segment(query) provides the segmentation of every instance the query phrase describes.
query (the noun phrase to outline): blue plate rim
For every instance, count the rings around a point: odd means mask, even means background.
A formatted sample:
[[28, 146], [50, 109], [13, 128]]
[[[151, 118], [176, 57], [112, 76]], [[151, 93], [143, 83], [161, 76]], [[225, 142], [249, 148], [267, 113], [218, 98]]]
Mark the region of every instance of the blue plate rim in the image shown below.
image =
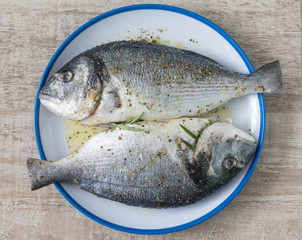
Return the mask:
[[[208, 19], [190, 11], [181, 8], [168, 5], [154, 4], [139, 4], [137, 5], [131, 5], [115, 9], [104, 13], [92, 19], [84, 24], [69, 36], [57, 50], [48, 64], [42, 76], [36, 97], [34, 113], [34, 119], [35, 135], [39, 154], [42, 159], [46, 160], [40, 136], [39, 123], [40, 102], [38, 96], [40, 91], [43, 86], [50, 71], [57, 59], [70, 42], [86, 29], [96, 23], [104, 19], [117, 14], [137, 10], [145, 10], [149, 9], [169, 11], [185, 15], [206, 24], [217, 32], [228, 41], [237, 52], [243, 60], [250, 73], [254, 72], [253, 66], [246, 55], [237, 43], [222, 29]], [[171, 233], [192, 227], [214, 216], [230, 203], [239, 193], [244, 187], [251, 176], [257, 164], [263, 145], [266, 121], [265, 107], [263, 94], [257, 93], [258, 97], [260, 110], [260, 127], [259, 138], [256, 152], [251, 164], [246, 174], [240, 183], [230, 196], [214, 209], [205, 215], [188, 223], [172, 227], [160, 229], [138, 229], [121, 226], [107, 221], [99, 217], [88, 211], [75, 201], [65, 190], [59, 183], [55, 183], [55, 185], [58, 190], [69, 203], [82, 213], [91, 219], [103, 225], [111, 228], [117, 230], [129, 233], [150, 235]]]

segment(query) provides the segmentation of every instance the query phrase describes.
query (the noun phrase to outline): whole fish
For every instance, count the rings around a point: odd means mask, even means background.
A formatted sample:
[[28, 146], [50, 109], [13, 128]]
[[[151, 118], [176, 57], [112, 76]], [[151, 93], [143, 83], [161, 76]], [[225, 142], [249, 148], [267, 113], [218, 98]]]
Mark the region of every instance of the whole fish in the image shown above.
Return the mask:
[[230, 71], [213, 60], [191, 51], [183, 50], [163, 45], [132, 41], [119, 41], [98, 46], [78, 55], [69, 62], [50, 78], [46, 82], [39, 95], [41, 103], [48, 109], [58, 115], [74, 120], [78, 120], [87, 125], [94, 125], [115, 122], [123, 122], [144, 112], [143, 120], [161, 120], [178, 118], [184, 116], [194, 116], [205, 113], [234, 98], [252, 93], [281, 93], [283, 89], [282, 76], [279, 61], [269, 63], [250, 75]]
[[[226, 184], [252, 159], [256, 149], [256, 141], [251, 135], [235, 127], [228, 121], [211, 123], [208, 119], [192, 118], [182, 118], [174, 120], [161, 122], [141, 122], [139, 126], [146, 131], [130, 131], [117, 128], [102, 132], [94, 136], [80, 148], [72, 154], [55, 161], [45, 161], [29, 158], [26, 163], [31, 179], [32, 191], [55, 182], [64, 182], [78, 184], [81, 188], [98, 196], [123, 203], [128, 205], [152, 208], [159, 208], [176, 207], [191, 204], [207, 196]], [[179, 125], [181, 124], [193, 134], [197, 136], [195, 141]], [[190, 141], [193, 148], [188, 148]]]

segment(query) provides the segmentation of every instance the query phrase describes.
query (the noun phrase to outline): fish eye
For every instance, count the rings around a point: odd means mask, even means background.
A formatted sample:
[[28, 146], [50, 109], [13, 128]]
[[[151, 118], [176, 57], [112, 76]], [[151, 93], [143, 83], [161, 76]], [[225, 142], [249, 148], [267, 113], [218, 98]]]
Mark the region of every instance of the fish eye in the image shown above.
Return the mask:
[[60, 74], [60, 78], [61, 78], [63, 82], [70, 82], [73, 78], [73, 73], [70, 71], [65, 71], [67, 72], [63, 72]]
[[223, 160], [223, 165], [227, 170], [231, 170], [233, 168], [237, 165], [237, 162], [235, 158], [227, 158]]

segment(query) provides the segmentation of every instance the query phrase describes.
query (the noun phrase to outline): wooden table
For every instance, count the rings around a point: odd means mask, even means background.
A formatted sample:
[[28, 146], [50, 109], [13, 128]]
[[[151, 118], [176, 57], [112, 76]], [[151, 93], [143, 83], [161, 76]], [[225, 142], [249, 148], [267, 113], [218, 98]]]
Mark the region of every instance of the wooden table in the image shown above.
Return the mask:
[[124, 233], [104, 227], [81, 214], [66, 201], [53, 186], [31, 193], [25, 162], [28, 156], [39, 157], [34, 135], [34, 105], [36, 92], [43, 72], [52, 55], [65, 39], [82, 24], [94, 17], [109, 10], [126, 5], [149, 2], [130, 0], [82, 1], [36, 0], [28, 1], [18, 0], [12, 1], [2, 0], [0, 4], [0, 80], [0, 123], [1, 129], [0, 138], [1, 142], [0, 149], [0, 239], [184, 239], [188, 240], [207, 239], [302, 239], [302, 129], [301, 120], [302, 116], [301, 35], [301, 0], [246, 0], [224, 1], [180, 0], [172, 2], [167, 0], [153, 1], [153, 3], [172, 4], [195, 12], [209, 19], [229, 33], [245, 52], [251, 61], [255, 69], [268, 62], [279, 59], [283, 69], [285, 93], [281, 96], [266, 96], [267, 126], [263, 150], [257, 166], [250, 180], [239, 195], [223, 210], [209, 220], [192, 228], [179, 232], [165, 235], [147, 236]]

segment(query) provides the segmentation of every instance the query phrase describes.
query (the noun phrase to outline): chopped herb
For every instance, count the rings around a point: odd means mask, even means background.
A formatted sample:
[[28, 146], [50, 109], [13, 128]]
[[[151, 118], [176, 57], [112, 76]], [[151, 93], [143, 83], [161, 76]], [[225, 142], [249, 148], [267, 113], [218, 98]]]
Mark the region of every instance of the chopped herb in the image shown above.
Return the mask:
[[192, 150], [194, 151], [195, 149], [195, 147], [191, 144], [188, 142], [184, 140], [183, 139], [183, 143]]
[[180, 127], [190, 136], [195, 140], [197, 141], [198, 139], [198, 137], [185, 127], [184, 126], [180, 124]]

